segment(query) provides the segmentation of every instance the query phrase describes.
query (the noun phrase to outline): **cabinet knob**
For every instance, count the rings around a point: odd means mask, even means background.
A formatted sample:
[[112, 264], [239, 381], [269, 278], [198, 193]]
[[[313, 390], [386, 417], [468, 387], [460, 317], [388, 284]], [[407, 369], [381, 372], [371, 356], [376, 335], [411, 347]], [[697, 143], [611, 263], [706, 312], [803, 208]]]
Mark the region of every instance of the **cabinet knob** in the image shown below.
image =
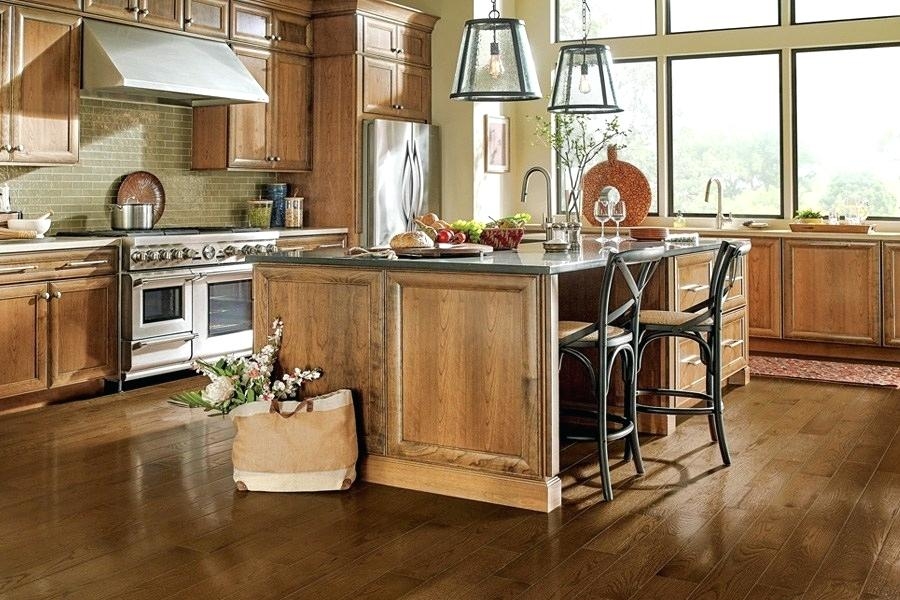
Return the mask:
[[57, 299], [61, 298], [62, 294], [62, 292], [60, 291], [55, 291], [52, 293], [52, 297]]
[[50, 298], [50, 294], [46, 292], [44, 292], [40, 294], [40, 297], [45, 300], [49, 300]]
[[184, 25], [186, 28], [191, 26], [193, 23], [193, 19], [192, 17], [188, 17], [184, 19]]
[[11, 151], [22, 152], [24, 152], [25, 149], [23, 145], [19, 144], [11, 148]]
[[275, 39], [275, 36], [267, 34], [267, 35], [264, 36], [264, 39], [271, 41]]
[[1, 146], [0, 147], [0, 151], [12, 152], [12, 148], [10, 145], [6, 144], [5, 144]]
[[274, 37], [275, 41], [281, 41], [283, 40], [283, 36], [279, 35], [277, 35]]
[[149, 15], [150, 13], [149, 9], [143, 8], [138, 11], [140, 15], [144, 17]]
[[125, 9], [127, 12], [134, 13], [138, 13], [139, 9], [137, 5], [133, 6], [129, 6]]
[[279, 156], [275, 156], [274, 159], [274, 161], [279, 162], [277, 161], [281, 161], [281, 157]]
[[393, 51], [398, 55], [399, 55], [403, 53], [403, 49], [402, 48], [398, 48]]

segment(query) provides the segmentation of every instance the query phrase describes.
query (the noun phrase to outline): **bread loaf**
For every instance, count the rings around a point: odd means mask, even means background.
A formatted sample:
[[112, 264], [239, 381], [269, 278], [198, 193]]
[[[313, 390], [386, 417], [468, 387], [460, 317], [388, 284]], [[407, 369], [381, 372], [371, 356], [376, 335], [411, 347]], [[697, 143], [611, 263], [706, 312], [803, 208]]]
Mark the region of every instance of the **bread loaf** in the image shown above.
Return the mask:
[[390, 246], [393, 250], [412, 248], [427, 248], [435, 246], [433, 242], [423, 231], [415, 231], [411, 232], [406, 232], [398, 234], [392, 237], [390, 241]]

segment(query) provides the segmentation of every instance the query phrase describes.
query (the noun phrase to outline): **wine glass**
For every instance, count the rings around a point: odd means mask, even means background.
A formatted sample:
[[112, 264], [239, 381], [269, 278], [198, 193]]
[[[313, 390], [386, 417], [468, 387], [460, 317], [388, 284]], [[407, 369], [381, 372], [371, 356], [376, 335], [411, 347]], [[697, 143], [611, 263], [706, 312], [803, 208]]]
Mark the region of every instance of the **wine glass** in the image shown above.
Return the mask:
[[620, 199], [619, 201], [610, 204], [610, 217], [615, 222], [616, 228], [616, 233], [614, 239], [617, 243], [623, 239], [620, 235], [620, 223], [626, 219], [626, 206], [624, 201]]
[[594, 217], [600, 222], [601, 228], [601, 235], [597, 239], [597, 241], [602, 243], [606, 241], [605, 234], [605, 222], [609, 221], [611, 217], [610, 213], [609, 202], [601, 196], [594, 205]]

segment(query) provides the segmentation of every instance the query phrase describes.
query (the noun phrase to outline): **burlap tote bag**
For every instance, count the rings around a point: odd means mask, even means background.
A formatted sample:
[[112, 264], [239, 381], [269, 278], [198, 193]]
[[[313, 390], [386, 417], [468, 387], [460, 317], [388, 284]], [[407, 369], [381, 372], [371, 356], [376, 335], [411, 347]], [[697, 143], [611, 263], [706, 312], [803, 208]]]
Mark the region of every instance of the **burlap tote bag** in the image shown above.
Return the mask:
[[270, 402], [253, 402], [242, 405], [229, 412], [236, 429], [233, 443], [232, 456], [236, 486], [240, 490], [283, 492], [341, 490], [349, 488], [355, 479], [358, 454], [355, 418], [351, 392], [345, 388], [332, 393], [300, 401]]

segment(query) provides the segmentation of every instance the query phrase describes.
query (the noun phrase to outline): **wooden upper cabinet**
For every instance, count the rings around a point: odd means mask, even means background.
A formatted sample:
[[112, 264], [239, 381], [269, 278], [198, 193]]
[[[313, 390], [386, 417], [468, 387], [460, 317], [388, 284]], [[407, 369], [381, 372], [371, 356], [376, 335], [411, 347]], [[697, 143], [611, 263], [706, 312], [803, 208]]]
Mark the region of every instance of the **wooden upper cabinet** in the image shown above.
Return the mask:
[[82, 6], [81, 0], [30, 0], [31, 2], [58, 8], [73, 10], [81, 10]]
[[430, 37], [427, 32], [397, 23], [369, 16], [363, 18], [362, 53], [391, 58], [395, 60], [426, 66], [430, 65], [431, 60], [430, 51]]
[[189, 32], [208, 36], [227, 38], [229, 31], [229, 0], [184, 0], [184, 29]]
[[782, 334], [782, 263], [781, 240], [777, 238], [753, 237], [752, 248], [748, 256], [749, 282], [748, 296], [749, 312], [749, 330], [750, 336], [780, 338]]
[[234, 1], [231, 10], [231, 38], [246, 43], [284, 51], [305, 54], [312, 54], [312, 28], [309, 18], [298, 14], [274, 10], [261, 6]]
[[141, 0], [83, 0], [84, 4], [83, 10], [87, 13], [127, 20], [137, 21]]
[[46, 293], [46, 285], [42, 283], [37, 284], [0, 286], [0, 344], [5, 349], [15, 348], [15, 352], [6, 352], [4, 360], [0, 362], [0, 399], [10, 396], [47, 389], [47, 299], [42, 296]]
[[312, 67], [311, 60], [305, 57], [280, 52], [274, 54], [273, 99], [274, 109], [271, 113], [270, 136], [271, 153], [275, 160], [275, 167], [280, 170], [302, 171], [311, 169], [312, 164], [311, 147], [312, 91]]
[[362, 61], [362, 111], [366, 113], [394, 115], [396, 111], [394, 96], [397, 85], [396, 81], [397, 73], [396, 64], [391, 61], [363, 56]]
[[405, 119], [412, 120], [426, 121], [430, 119], [431, 89], [431, 70], [410, 65], [400, 64], [397, 68], [398, 73], [396, 79], [398, 87], [397, 96], [400, 116]]
[[430, 118], [431, 87], [431, 70], [384, 59], [362, 56], [362, 112], [400, 118], [407, 120], [426, 121]]
[[884, 242], [882, 251], [883, 277], [884, 335], [884, 346], [900, 346], [900, 243]]
[[58, 387], [117, 375], [118, 303], [117, 280], [115, 276], [107, 276], [60, 281], [49, 284], [48, 291], [50, 295], [49, 304], [49, 387]]
[[8, 146], [11, 150], [0, 153], [0, 160], [24, 164], [72, 164], [78, 162], [79, 132], [79, 106], [81, 17], [26, 7], [15, 7], [3, 14], [14, 16], [9, 22], [4, 18], [4, 38], [11, 40], [10, 64], [4, 68], [3, 88], [9, 88], [10, 98], [0, 109], [7, 113], [8, 124], [0, 146]]
[[784, 338], [827, 341], [849, 344], [880, 345], [882, 337], [880, 250], [879, 242], [846, 242], [788, 239], [783, 241], [784, 263]]
[[229, 147], [228, 166], [233, 168], [268, 169], [272, 167], [271, 155], [268, 150], [268, 130], [269, 114], [273, 108], [273, 92], [271, 67], [272, 53], [263, 50], [244, 48], [235, 48], [236, 53], [241, 61], [251, 74], [270, 97], [269, 104], [257, 103], [233, 105], [228, 107], [229, 117]]
[[184, 0], [139, 0], [138, 21], [144, 24], [153, 25], [173, 29], [182, 29], [184, 22]]

